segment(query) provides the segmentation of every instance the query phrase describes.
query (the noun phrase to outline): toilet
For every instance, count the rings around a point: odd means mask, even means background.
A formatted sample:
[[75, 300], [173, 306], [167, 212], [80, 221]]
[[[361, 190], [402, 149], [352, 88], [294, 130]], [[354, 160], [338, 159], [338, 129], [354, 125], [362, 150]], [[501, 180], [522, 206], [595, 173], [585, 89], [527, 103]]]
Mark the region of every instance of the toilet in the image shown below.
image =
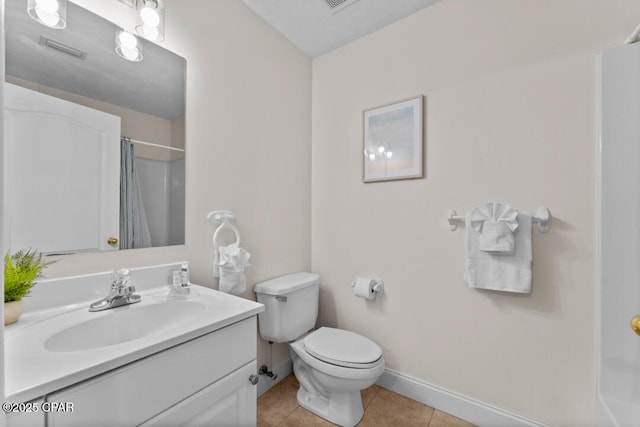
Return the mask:
[[300, 384], [297, 394], [298, 405], [329, 421], [342, 426], [355, 426], [364, 414], [360, 391], [374, 384], [383, 372], [385, 364], [381, 349], [377, 344], [365, 337], [350, 331], [326, 327], [313, 330], [317, 319], [320, 278], [317, 274], [302, 272], [278, 277], [258, 284], [253, 288], [259, 302], [265, 305], [265, 311], [258, 315], [260, 336], [270, 342], [289, 343], [294, 373]]

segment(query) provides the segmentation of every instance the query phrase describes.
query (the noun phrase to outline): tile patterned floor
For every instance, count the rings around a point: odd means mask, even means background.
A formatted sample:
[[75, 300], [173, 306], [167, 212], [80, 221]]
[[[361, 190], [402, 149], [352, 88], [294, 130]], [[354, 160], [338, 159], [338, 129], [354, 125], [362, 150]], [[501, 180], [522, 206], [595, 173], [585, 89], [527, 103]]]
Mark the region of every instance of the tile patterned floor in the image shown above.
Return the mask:
[[[375, 385], [362, 391], [362, 396], [365, 413], [358, 427], [386, 427], [390, 426], [399, 427], [403, 426], [448, 427], [475, 427], [470, 423]], [[257, 427], [296, 427], [300, 426], [319, 427], [330, 427], [335, 425], [298, 406], [296, 399], [296, 395], [299, 385], [295, 377], [290, 375], [273, 388], [268, 391], [258, 398], [258, 414]]]

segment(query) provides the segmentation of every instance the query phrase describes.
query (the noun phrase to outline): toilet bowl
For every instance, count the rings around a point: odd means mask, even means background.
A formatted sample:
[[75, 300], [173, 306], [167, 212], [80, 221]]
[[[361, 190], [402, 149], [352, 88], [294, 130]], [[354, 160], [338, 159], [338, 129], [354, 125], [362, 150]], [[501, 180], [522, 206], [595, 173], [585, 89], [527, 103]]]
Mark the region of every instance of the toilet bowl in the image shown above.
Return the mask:
[[[300, 384], [297, 396], [298, 405], [336, 424], [343, 426], [355, 426], [363, 416], [364, 411], [360, 391], [374, 384], [383, 372], [385, 365], [381, 350], [376, 344], [364, 337], [349, 331], [324, 327], [295, 341], [290, 344], [294, 373]], [[340, 344], [348, 340], [352, 342], [346, 347]]]
[[349, 427], [354, 426], [360, 421], [364, 412], [360, 391], [374, 384], [386, 368], [381, 349], [376, 343], [356, 333], [340, 329], [323, 327], [313, 331], [317, 317], [319, 286], [320, 282], [318, 274], [300, 272], [280, 277], [257, 284], [254, 288], [259, 302], [265, 305], [265, 310], [258, 315], [260, 336], [270, 342], [289, 343], [294, 373], [300, 384], [297, 394], [297, 400], [300, 406], [336, 424]]

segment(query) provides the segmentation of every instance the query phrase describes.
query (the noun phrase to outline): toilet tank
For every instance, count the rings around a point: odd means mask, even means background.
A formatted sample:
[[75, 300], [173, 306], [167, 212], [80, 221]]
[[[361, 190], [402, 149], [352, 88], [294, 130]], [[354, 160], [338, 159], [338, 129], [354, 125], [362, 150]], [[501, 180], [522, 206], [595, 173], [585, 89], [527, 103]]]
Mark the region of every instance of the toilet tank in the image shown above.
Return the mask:
[[255, 285], [254, 291], [257, 295], [257, 301], [265, 305], [265, 310], [258, 315], [260, 336], [265, 340], [279, 343], [292, 341], [300, 337], [315, 326], [318, 312], [319, 276], [313, 273], [299, 272], [275, 278]]

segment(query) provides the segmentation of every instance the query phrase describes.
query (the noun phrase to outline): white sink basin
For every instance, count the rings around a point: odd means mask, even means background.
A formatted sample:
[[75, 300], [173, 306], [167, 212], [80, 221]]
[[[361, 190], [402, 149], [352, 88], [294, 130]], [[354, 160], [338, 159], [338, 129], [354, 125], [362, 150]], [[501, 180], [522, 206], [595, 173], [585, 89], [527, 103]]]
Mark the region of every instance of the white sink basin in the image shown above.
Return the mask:
[[132, 304], [90, 314], [90, 316], [98, 316], [62, 330], [49, 337], [44, 343], [45, 349], [55, 352], [72, 352], [111, 346], [150, 336], [160, 332], [169, 327], [174, 327], [186, 322], [191, 318], [206, 310], [206, 306], [198, 301], [179, 300], [152, 305]]
[[[98, 312], [89, 312], [90, 301], [24, 314], [20, 321], [5, 328], [5, 398], [18, 402], [28, 401], [39, 397], [201, 336], [255, 315], [263, 310], [263, 305], [196, 285], [192, 285], [194, 293], [187, 299], [166, 300], [167, 290], [166, 286], [141, 291], [142, 301], [137, 303]], [[56, 288], [46, 289], [57, 283], [39, 284], [42, 289], [55, 295]]]

